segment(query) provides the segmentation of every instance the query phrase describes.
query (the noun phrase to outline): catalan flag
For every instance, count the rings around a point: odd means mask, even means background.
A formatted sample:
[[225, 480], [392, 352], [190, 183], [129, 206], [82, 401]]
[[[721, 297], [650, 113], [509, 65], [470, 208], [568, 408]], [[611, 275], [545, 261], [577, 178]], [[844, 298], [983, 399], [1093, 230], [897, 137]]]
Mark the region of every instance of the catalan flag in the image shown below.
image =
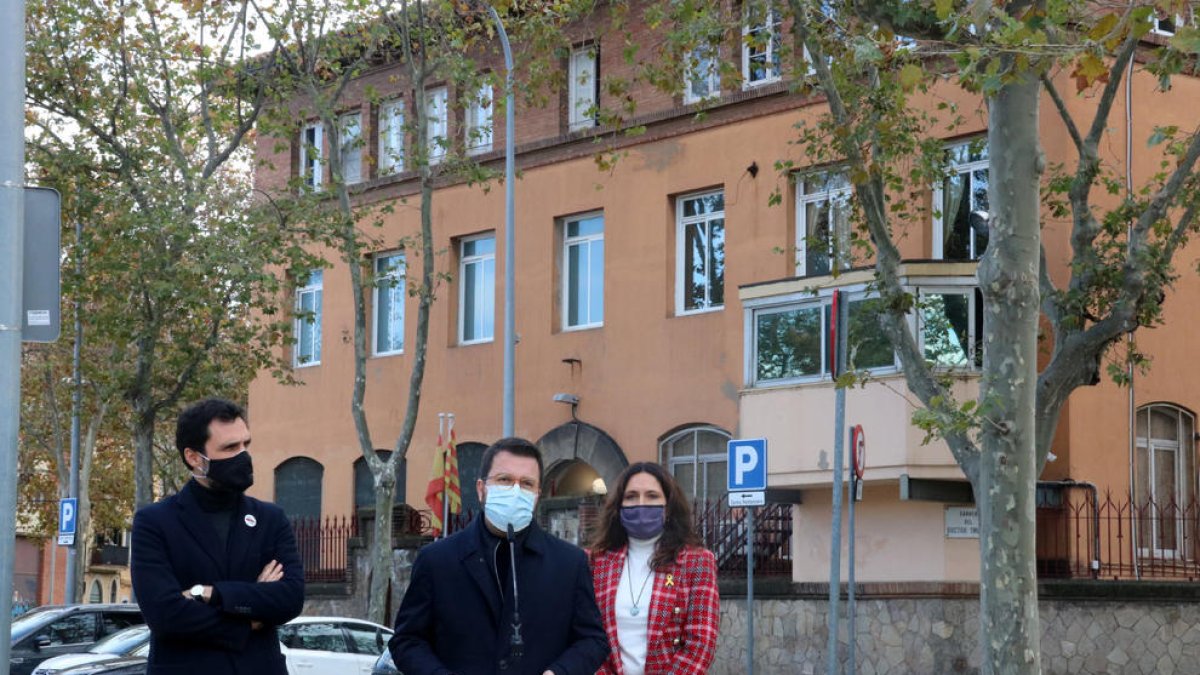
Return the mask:
[[443, 437], [439, 430], [431, 478], [426, 491], [425, 502], [430, 507], [432, 529], [435, 537], [441, 536], [445, 529], [443, 518], [444, 513], [459, 513], [461, 509], [461, 492], [457, 462], [455, 433], [451, 428], [449, 447], [444, 446]]

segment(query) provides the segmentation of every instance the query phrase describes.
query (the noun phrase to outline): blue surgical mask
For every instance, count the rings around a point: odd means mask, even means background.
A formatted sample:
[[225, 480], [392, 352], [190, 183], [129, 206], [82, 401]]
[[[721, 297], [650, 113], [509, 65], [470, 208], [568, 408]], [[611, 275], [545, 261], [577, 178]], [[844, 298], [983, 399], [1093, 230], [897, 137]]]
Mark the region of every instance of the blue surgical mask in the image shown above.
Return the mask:
[[628, 536], [634, 539], [643, 540], [652, 539], [662, 533], [665, 523], [665, 505], [639, 505], [637, 506], [623, 506], [620, 511], [620, 520]]
[[527, 528], [532, 520], [536, 498], [535, 494], [521, 488], [518, 483], [510, 486], [486, 485], [484, 510], [487, 521], [494, 527], [504, 533], [510, 524], [516, 532]]

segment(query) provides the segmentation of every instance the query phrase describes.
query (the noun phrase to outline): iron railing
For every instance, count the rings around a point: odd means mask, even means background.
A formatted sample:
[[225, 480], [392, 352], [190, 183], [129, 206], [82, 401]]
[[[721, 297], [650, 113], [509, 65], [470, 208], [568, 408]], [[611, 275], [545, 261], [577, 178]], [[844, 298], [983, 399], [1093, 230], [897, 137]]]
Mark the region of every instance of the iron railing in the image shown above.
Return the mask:
[[292, 520], [293, 529], [304, 570], [305, 581], [312, 583], [348, 582], [351, 578], [351, 572], [348, 553], [349, 539], [357, 535], [357, 519], [344, 517], [310, 518], [297, 517]]
[[[742, 507], [731, 507], [725, 499], [695, 502], [695, 517], [697, 528], [706, 546], [716, 556], [719, 575], [727, 576], [745, 576], [747, 571], [746, 551], [748, 523], [746, 509]], [[769, 575], [790, 576], [792, 572], [792, 560], [791, 543], [793, 523], [791, 504], [768, 504], [756, 510], [754, 541], [754, 571], [756, 575]]]
[[1172, 500], [1161, 502], [1140, 497], [1135, 502], [1128, 493], [1102, 492], [1083, 484], [1039, 485], [1037, 516], [1037, 563], [1039, 578], [1085, 578], [1123, 580], [1140, 579], [1163, 580], [1200, 580], [1200, 505], [1194, 496], [1182, 505]]

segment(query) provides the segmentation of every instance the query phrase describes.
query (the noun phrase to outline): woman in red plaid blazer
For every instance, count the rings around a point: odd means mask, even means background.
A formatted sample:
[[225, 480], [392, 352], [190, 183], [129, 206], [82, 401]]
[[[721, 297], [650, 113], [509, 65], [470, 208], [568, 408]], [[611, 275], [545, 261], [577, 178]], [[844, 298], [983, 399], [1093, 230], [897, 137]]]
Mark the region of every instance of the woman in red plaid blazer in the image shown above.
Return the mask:
[[703, 548], [693, 526], [690, 504], [671, 476], [657, 463], [634, 463], [623, 472], [605, 504], [591, 553], [594, 587], [610, 645], [610, 654], [597, 675], [686, 675], [706, 673], [714, 659], [720, 618], [715, 559], [712, 553]]

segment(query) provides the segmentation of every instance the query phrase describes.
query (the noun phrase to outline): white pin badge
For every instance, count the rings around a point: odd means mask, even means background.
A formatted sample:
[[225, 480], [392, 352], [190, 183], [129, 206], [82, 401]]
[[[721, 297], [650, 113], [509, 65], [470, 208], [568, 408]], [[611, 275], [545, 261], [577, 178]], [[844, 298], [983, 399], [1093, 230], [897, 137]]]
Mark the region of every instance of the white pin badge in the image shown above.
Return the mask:
[[255, 527], [257, 523], [255, 516], [248, 514], [244, 516], [244, 521], [247, 526], [251, 527]]

